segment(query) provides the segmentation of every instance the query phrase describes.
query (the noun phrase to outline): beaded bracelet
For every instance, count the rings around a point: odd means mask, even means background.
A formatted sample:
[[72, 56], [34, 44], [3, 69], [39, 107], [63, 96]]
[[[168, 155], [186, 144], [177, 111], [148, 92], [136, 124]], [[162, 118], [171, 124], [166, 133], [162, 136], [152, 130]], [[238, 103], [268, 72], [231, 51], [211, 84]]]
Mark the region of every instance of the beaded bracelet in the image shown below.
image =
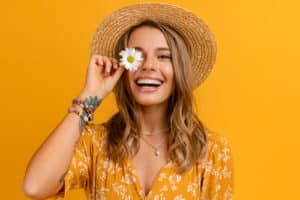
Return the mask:
[[74, 104], [70, 106], [69, 105], [68, 112], [70, 113], [74, 113], [78, 115], [79, 117], [82, 111], [82, 107], [79, 111], [78, 106], [77, 108]]
[[[76, 113], [80, 118], [79, 124], [80, 134], [82, 133], [83, 128], [89, 121], [93, 120], [93, 114], [96, 109], [100, 104], [102, 100], [103, 99], [99, 99], [97, 96], [91, 97], [93, 96], [90, 96], [85, 99], [86, 100], [74, 99], [72, 101], [72, 106], [69, 107], [68, 111], [69, 113], [72, 112]], [[73, 106], [75, 105], [80, 105], [82, 108], [82, 110], [80, 111]]]

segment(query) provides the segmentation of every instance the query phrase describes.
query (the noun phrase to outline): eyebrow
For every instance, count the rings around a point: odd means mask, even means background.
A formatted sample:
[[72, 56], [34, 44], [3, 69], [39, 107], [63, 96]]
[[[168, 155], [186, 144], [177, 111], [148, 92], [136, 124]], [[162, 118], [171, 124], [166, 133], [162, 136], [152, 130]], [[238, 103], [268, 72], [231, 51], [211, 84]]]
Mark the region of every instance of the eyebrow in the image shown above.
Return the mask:
[[[170, 51], [170, 48], [166, 47], [159, 47], [154, 50], [158, 51]], [[143, 52], [143, 48], [139, 47], [133, 47], [136, 49]]]

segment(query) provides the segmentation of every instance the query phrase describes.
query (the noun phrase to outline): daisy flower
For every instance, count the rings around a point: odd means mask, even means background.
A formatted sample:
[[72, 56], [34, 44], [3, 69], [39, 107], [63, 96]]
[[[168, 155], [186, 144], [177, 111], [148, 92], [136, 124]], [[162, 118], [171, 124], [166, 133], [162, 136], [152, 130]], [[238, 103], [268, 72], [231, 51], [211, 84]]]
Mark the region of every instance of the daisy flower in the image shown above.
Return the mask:
[[120, 65], [124, 65], [127, 70], [133, 71], [137, 70], [140, 64], [143, 60], [142, 53], [134, 48], [126, 48], [126, 49], [121, 51], [119, 54], [121, 56], [120, 61]]

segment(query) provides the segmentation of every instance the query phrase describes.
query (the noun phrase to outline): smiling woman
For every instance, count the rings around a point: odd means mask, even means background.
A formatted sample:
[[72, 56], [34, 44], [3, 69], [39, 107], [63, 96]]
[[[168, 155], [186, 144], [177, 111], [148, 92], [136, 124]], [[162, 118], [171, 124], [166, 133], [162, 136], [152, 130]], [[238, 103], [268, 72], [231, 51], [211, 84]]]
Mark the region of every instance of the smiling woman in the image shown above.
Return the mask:
[[166, 40], [163, 34], [159, 29], [153, 28], [153, 24], [152, 26], [145, 24], [139, 28], [136, 28], [130, 35], [128, 42], [128, 47], [133, 47], [138, 49], [143, 53], [144, 60], [140, 68], [137, 72], [129, 72], [126, 74], [127, 82], [129, 86], [129, 92], [138, 105], [148, 106], [161, 104], [162, 107], [167, 107], [168, 103], [168, 100], [172, 93], [174, 88], [174, 75], [173, 68], [171, 60], [170, 51]]
[[[75, 188], [84, 188], [88, 199], [217, 199], [227, 200], [233, 198], [232, 156], [227, 140], [223, 137], [208, 130], [200, 121], [194, 111], [192, 91], [208, 76], [215, 61], [215, 42], [212, 34], [205, 23], [193, 13], [173, 5], [152, 3], [143, 3], [123, 8], [111, 14], [100, 24], [94, 36], [91, 48], [92, 55], [89, 66], [85, 86], [78, 98], [73, 100], [73, 105], [69, 107], [69, 112], [34, 156], [29, 164], [24, 181], [24, 190], [27, 195], [36, 198], [54, 197], [58, 199], [63, 197], [66, 191]], [[94, 112], [101, 102], [111, 91], [114, 91], [119, 111], [104, 124], [90, 124]], [[51, 161], [51, 169], [46, 165], [45, 160]], [[127, 62], [132, 64], [125, 69]]]

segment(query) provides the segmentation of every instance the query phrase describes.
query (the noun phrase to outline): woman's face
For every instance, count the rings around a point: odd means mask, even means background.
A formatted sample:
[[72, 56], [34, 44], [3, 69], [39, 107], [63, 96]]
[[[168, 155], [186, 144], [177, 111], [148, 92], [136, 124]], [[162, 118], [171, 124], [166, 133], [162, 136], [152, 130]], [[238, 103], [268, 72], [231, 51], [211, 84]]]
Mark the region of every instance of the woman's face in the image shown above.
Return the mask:
[[130, 88], [131, 92], [137, 103], [143, 106], [148, 106], [162, 104], [167, 104], [170, 96], [173, 90], [174, 84], [174, 73], [172, 63], [171, 52], [168, 45], [166, 40], [162, 32], [158, 29], [151, 27], [146, 26], [135, 29], [130, 36], [127, 44], [129, 48], [135, 48], [140, 51], [141, 51], [144, 59], [137, 71], [127, 71], [126, 73]]

